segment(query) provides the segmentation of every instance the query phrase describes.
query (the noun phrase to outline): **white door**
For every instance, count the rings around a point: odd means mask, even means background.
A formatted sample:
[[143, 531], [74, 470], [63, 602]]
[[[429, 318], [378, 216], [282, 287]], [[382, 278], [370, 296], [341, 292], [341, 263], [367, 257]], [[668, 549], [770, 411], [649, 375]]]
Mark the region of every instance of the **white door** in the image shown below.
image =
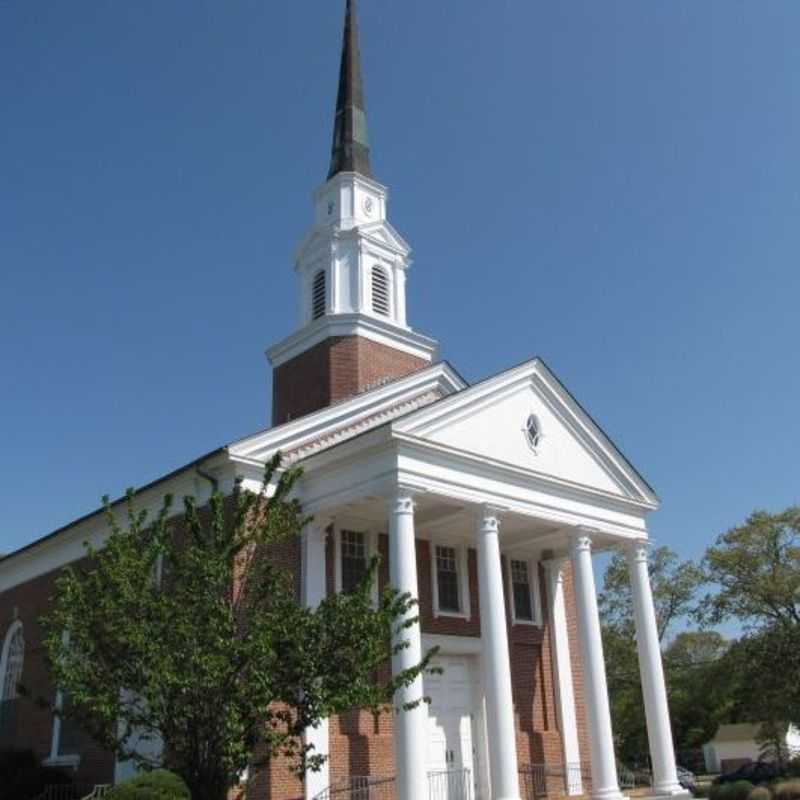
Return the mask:
[[[473, 724], [475, 712], [475, 689], [472, 666], [468, 658], [440, 657], [434, 665], [443, 669], [443, 674], [425, 675], [425, 694], [431, 698], [428, 714], [429, 722], [428, 769], [430, 773], [431, 800], [470, 800], [474, 797], [475, 771]], [[469, 770], [469, 779], [465, 778], [464, 769]]]

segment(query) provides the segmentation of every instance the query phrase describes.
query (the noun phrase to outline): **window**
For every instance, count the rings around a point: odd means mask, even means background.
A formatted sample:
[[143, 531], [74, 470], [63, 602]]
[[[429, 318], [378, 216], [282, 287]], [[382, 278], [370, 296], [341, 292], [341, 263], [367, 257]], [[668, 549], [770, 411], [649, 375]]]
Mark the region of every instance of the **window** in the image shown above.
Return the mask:
[[315, 320], [325, 315], [326, 307], [326, 275], [324, 270], [319, 270], [314, 277], [312, 287], [312, 320]]
[[368, 556], [367, 537], [365, 533], [343, 529], [340, 533], [340, 549], [341, 591], [347, 593], [354, 592], [367, 573], [369, 565]]
[[[79, 754], [86, 740], [80, 728], [74, 720], [66, 716], [70, 708], [70, 701], [67, 693], [59, 689], [56, 693], [55, 702], [55, 713], [53, 719], [50, 756], [42, 762], [47, 766], [70, 766], [76, 769], [80, 761]], [[65, 646], [69, 646], [70, 640], [69, 631], [64, 631], [62, 635], [62, 641]]]
[[523, 429], [527, 440], [531, 448], [535, 451], [541, 442], [542, 437], [541, 426], [539, 420], [535, 414], [530, 414]]
[[440, 546], [436, 546], [436, 564], [438, 595], [438, 605], [440, 611], [453, 612], [457, 613], [461, 612], [458, 568], [455, 548]]
[[8, 629], [0, 656], [0, 745], [9, 747], [15, 744], [16, 736], [16, 727], [19, 710], [18, 685], [21, 681], [24, 667], [25, 643], [23, 627], [21, 622], [16, 622]]
[[538, 580], [538, 566], [536, 562], [518, 559], [509, 559], [509, 592], [511, 600], [512, 619], [515, 623], [530, 624], [540, 624], [540, 612], [538, 598], [539, 585]]
[[390, 316], [390, 291], [388, 275], [384, 269], [376, 266], [372, 268], [372, 306], [375, 313], [385, 316]]
[[433, 591], [433, 608], [435, 616], [456, 616], [469, 618], [470, 606], [466, 553], [466, 549], [457, 545], [445, 544], [431, 544]]

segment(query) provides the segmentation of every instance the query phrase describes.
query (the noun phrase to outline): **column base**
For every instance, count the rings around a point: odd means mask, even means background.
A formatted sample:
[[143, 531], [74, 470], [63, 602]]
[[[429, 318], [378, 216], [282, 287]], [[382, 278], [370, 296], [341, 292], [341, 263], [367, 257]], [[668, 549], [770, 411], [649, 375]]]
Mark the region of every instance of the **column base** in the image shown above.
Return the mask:
[[622, 793], [618, 788], [614, 789], [608, 789], [597, 791], [598, 792], [593, 791], [590, 796], [592, 800], [628, 800], [627, 796]]
[[657, 786], [653, 787], [653, 796], [686, 797], [690, 797], [692, 793], [678, 783], [661, 786]]

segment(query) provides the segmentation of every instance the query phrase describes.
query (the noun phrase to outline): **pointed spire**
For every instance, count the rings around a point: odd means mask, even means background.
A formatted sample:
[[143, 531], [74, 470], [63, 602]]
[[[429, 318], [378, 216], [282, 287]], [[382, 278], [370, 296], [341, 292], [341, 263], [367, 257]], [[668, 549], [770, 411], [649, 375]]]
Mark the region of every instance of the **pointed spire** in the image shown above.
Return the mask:
[[372, 177], [370, 162], [363, 85], [361, 72], [356, 0], [347, 0], [344, 33], [334, 131], [331, 163], [328, 179], [341, 172], [357, 172], [367, 177]]

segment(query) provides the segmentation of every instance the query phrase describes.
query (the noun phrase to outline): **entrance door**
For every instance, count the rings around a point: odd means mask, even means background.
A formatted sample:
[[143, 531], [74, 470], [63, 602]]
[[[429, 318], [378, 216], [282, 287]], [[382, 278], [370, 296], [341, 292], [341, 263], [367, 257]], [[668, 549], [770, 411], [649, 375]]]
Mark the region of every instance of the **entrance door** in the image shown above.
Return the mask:
[[[426, 675], [425, 680], [425, 693], [432, 699], [428, 710], [429, 724], [428, 768], [430, 772], [431, 800], [471, 800], [475, 796], [474, 785], [476, 779], [473, 730], [475, 691], [472, 666], [469, 658], [441, 657], [434, 664], [444, 670], [443, 674]], [[463, 770], [469, 770], [468, 776]]]

